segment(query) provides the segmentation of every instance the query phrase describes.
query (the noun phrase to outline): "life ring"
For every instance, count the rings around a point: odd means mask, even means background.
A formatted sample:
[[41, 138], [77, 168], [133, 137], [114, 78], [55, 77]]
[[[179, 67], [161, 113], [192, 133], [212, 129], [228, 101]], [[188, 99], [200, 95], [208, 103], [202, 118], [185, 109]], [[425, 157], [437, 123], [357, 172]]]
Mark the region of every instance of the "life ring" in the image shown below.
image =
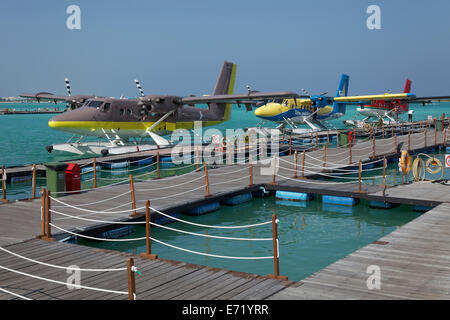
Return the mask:
[[[425, 165], [427, 172], [429, 172], [431, 174], [437, 174], [441, 172], [443, 168], [443, 166], [441, 162], [435, 157], [431, 157], [426, 161]], [[434, 166], [434, 170], [433, 168]]]
[[405, 175], [407, 175], [411, 170], [412, 160], [411, 162], [411, 157], [406, 150], [403, 150], [401, 153], [400, 161], [400, 165], [402, 173]]

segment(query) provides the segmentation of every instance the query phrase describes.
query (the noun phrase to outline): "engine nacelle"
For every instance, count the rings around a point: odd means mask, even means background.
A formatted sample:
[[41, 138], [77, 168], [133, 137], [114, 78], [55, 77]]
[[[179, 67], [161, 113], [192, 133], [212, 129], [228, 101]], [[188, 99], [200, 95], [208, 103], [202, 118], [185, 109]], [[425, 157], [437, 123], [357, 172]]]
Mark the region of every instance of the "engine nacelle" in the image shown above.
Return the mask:
[[175, 110], [181, 106], [182, 106], [181, 102], [181, 98], [177, 96], [160, 96], [153, 95], [149, 96], [145, 96], [140, 99], [144, 109], [148, 110], [149, 112], [156, 113], [167, 113], [171, 111]]

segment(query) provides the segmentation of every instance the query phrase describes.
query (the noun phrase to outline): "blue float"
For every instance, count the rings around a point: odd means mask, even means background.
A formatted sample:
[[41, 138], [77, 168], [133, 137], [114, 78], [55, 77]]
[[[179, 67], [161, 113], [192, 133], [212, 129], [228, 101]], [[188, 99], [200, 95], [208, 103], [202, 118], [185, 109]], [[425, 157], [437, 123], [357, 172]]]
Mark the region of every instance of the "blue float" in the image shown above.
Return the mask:
[[222, 200], [221, 201], [222, 204], [226, 205], [230, 205], [232, 206], [244, 203], [252, 200], [252, 193], [246, 193], [242, 194], [235, 196]]
[[323, 195], [322, 200], [323, 204], [333, 204], [347, 206], [353, 206], [359, 203], [359, 199], [350, 197], [335, 196], [327, 195]]
[[205, 204], [192, 209], [190, 209], [184, 212], [185, 214], [190, 215], [201, 215], [215, 211], [219, 209], [220, 207], [220, 202], [214, 202], [206, 204]]
[[[176, 220], [170, 218], [162, 215], [158, 215], [155, 219], [152, 219], [152, 223], [153, 222], [157, 224], [162, 225], [167, 224], [172, 222], [176, 222]], [[178, 213], [173, 213], [169, 215], [176, 218], [177, 218], [181, 215]]]
[[278, 199], [294, 201], [309, 201], [313, 199], [314, 195], [310, 193], [302, 193], [298, 192], [282, 191], [278, 190], [277, 192], [276, 190], [276, 198]]
[[[86, 173], [93, 172], [94, 170], [93, 166], [85, 166], [87, 167], [82, 167], [80, 171], [82, 173]], [[96, 167], [96, 171], [100, 171], [101, 170], [101, 166], [97, 165]]]
[[137, 160], [137, 161], [133, 163], [133, 165], [140, 166], [148, 165], [153, 163], [154, 161], [154, 159], [152, 158], [147, 158], [149, 159], [145, 159]]
[[363, 164], [362, 166], [362, 170], [371, 169], [375, 167], [375, 163], [370, 163], [368, 164]]
[[100, 233], [100, 237], [103, 238], [111, 239], [115, 239], [126, 236], [134, 232], [134, 227], [132, 226], [125, 226], [119, 228], [107, 231]]
[[369, 200], [369, 207], [373, 208], [382, 209], [389, 209], [395, 206], [397, 206], [396, 204], [380, 201], [375, 201], [371, 200], [370, 202]]
[[276, 203], [276, 205], [289, 206], [293, 207], [297, 207], [306, 208], [308, 205], [309, 204], [305, 201], [298, 201], [282, 200], [278, 200], [277, 198]]
[[100, 165], [104, 168], [111, 169], [115, 169], [124, 168], [128, 167], [128, 162], [126, 161], [122, 162], [117, 162], [103, 163]]
[[426, 212], [434, 208], [432, 206], [416, 205], [413, 207], [413, 211], [420, 212]]

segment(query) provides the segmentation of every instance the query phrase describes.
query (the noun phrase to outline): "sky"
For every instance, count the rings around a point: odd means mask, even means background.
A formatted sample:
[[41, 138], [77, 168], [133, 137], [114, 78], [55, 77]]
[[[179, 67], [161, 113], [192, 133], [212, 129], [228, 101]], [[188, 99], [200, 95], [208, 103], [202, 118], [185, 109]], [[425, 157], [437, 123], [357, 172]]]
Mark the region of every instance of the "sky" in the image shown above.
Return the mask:
[[[268, 91], [290, 90], [300, 93], [302, 87], [312, 94], [327, 92], [334, 96], [341, 73], [350, 75], [349, 94], [370, 94], [402, 91], [407, 77], [412, 80], [412, 90], [417, 96], [450, 95], [450, 0], [418, 1], [395, 0], [385, 1], [346, 0], [342, 1], [327, 0], [227, 1], [208, 0], [166, 1], [46, 0], [35, 1], [1, 0], [0, 8], [0, 96], [16, 96], [23, 92], [49, 92], [65, 95], [64, 77], [70, 78], [72, 94], [137, 97], [138, 93], [133, 80], [139, 79], [146, 94], [174, 94], [182, 96], [192, 94], [208, 94], [212, 92], [223, 60], [232, 61], [238, 65], [235, 93], [244, 93], [248, 84], [253, 90]], [[65, 24], [70, 15], [65, 12], [69, 5], [79, 5], [81, 12], [81, 30], [69, 30]], [[370, 30], [365, 23], [370, 16], [366, 11], [369, 5], [379, 5], [381, 12], [381, 29]]]

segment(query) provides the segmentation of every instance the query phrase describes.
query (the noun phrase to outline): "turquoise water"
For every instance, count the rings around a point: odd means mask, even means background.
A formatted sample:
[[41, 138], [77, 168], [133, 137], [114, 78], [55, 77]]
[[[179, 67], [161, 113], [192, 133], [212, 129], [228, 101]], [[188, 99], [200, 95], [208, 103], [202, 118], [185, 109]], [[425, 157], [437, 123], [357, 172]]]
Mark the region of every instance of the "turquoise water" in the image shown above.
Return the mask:
[[[233, 207], [223, 206], [216, 212], [196, 217], [181, 215], [181, 219], [201, 224], [227, 226], [255, 224], [271, 220], [272, 213], [276, 213], [280, 221], [278, 228], [280, 256], [280, 273], [289, 277], [289, 279], [298, 281], [395, 230], [421, 214], [412, 211], [412, 206], [402, 205], [389, 210], [371, 209], [365, 200], [355, 207], [332, 205], [323, 205], [320, 196], [309, 202], [296, 202], [276, 200], [274, 196], [264, 198], [255, 198], [250, 202]], [[153, 227], [151, 237], [178, 247], [209, 254], [232, 256], [261, 257], [272, 255], [272, 241], [243, 241], [206, 238]], [[273, 272], [273, 260], [237, 260], [202, 256], [184, 252], [152, 242], [152, 252], [163, 258], [251, 273], [266, 275]], [[235, 230], [213, 229], [193, 226], [178, 222], [167, 224], [172, 228], [198, 233], [231, 237], [252, 238], [272, 238], [271, 225]], [[79, 244], [133, 253], [145, 252], [145, 241], [121, 242], [99, 242], [80, 239]], [[135, 232], [125, 238], [145, 237], [145, 227], [136, 225]]]
[[[75, 156], [48, 153], [45, 148], [48, 144], [65, 143], [71, 136], [71, 134], [54, 130], [48, 127], [47, 122], [53, 116], [48, 114], [42, 115], [0, 115], [0, 165], [3, 164], [8, 167], [13, 166], [62, 160], [74, 159]], [[227, 128], [236, 128], [255, 127], [261, 120], [255, 117], [252, 112], [248, 112], [243, 108], [239, 108], [233, 105], [232, 119], [214, 127], [223, 131]], [[444, 104], [424, 107], [418, 106], [410, 107], [415, 110], [414, 120], [425, 119], [430, 115], [437, 117], [441, 117], [443, 112], [449, 113], [450, 104]], [[7, 108], [25, 109], [49, 107], [56, 107], [52, 104], [39, 104], [1, 104], [0, 109]], [[330, 126], [338, 128], [343, 127], [342, 120], [353, 118], [356, 114], [354, 107], [347, 107], [348, 111], [344, 117], [329, 122]], [[274, 123], [266, 122], [265, 126], [271, 127], [277, 126]], [[60, 104], [56, 106], [63, 109], [66, 104]], [[359, 115], [357, 119], [363, 119]]]

